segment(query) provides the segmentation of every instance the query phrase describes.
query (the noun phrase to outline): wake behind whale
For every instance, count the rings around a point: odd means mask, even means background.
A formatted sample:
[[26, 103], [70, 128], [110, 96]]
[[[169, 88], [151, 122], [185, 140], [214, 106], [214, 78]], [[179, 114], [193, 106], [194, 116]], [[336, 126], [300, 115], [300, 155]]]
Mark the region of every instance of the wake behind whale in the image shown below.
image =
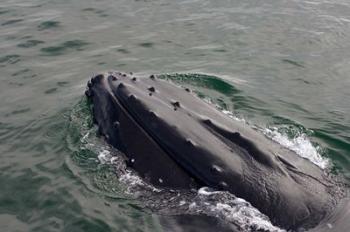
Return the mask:
[[87, 94], [92, 101], [94, 118], [99, 127], [99, 133], [105, 137], [107, 142], [125, 153], [128, 157], [128, 164], [139, 173], [141, 177], [151, 184], [165, 188], [184, 189], [200, 188], [202, 186], [209, 186], [213, 188], [230, 192], [249, 201], [254, 206], [270, 217], [273, 223], [287, 229], [308, 228], [314, 227], [327, 215], [332, 212], [340, 197], [338, 189], [334, 183], [317, 167], [301, 158], [292, 152], [267, 139], [260, 134], [241, 123], [234, 122], [216, 109], [197, 98], [186, 89], [182, 89], [172, 84], [157, 79], [153, 76], [149, 78], [137, 78], [121, 73], [114, 73], [110, 75], [98, 75], [89, 82]]

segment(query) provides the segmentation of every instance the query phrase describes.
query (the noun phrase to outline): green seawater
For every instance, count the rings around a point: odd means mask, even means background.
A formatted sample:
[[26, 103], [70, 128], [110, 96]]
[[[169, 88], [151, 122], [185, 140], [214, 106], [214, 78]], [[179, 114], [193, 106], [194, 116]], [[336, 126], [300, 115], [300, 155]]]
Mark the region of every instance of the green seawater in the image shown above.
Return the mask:
[[[131, 71], [137, 76], [146, 76], [154, 74], [183, 86], [189, 87], [205, 100], [209, 99], [222, 110], [233, 111], [234, 115], [259, 128], [273, 129], [304, 152], [315, 152], [330, 162], [332, 172], [350, 179], [350, 3], [345, 0], [326, 1], [322, 0], [240, 1], [188, 0], [170, 1], [134, 0], [60, 0], [1, 0], [0, 6], [0, 231], [162, 231], [158, 215], [125, 192], [125, 187], [118, 179], [112, 166], [100, 162], [95, 148], [106, 144], [94, 134], [88, 103], [83, 95], [87, 80], [97, 73], [110, 70]], [[89, 143], [96, 144], [91, 150]], [[309, 143], [305, 150], [304, 141]]]

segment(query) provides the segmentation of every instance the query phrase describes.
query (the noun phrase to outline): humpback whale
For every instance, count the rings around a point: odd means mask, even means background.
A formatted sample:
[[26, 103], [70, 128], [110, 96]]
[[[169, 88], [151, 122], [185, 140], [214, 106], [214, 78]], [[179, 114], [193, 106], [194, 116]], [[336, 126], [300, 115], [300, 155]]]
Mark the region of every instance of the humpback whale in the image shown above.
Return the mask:
[[332, 179], [319, 167], [269, 139], [246, 124], [232, 119], [195, 95], [190, 89], [180, 87], [168, 81], [162, 80], [153, 75], [149, 77], [136, 77], [131, 74], [113, 72], [113, 73], [95, 75], [87, 84], [86, 95], [91, 102], [94, 123], [98, 125], [98, 133], [103, 136], [108, 143], [125, 154], [128, 165], [132, 168], [146, 181], [156, 186], [173, 189], [191, 189], [206, 186], [231, 193], [248, 201], [255, 207], [268, 216], [273, 223], [287, 230], [306, 229], [316, 227], [334, 208], [340, 198], [339, 189]]

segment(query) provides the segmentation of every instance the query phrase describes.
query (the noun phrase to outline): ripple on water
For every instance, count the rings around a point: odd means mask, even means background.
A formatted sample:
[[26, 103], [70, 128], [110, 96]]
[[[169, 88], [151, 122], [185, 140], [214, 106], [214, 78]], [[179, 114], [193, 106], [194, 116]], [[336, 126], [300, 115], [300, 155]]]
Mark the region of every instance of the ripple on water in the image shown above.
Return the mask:
[[84, 12], [90, 12], [95, 14], [100, 17], [107, 17], [108, 15], [109, 14], [105, 13], [105, 10], [102, 10], [95, 8], [88, 7], [90, 8], [85, 8], [81, 10]]
[[0, 15], [5, 14], [9, 12], [10, 12], [12, 11], [8, 9], [4, 9], [0, 8]]
[[12, 55], [6, 55], [2, 57], [0, 57], [0, 64], [6, 65], [7, 64], [14, 64], [18, 63], [21, 59], [20, 60], [20, 55], [14, 54], [10, 54]]
[[80, 51], [84, 50], [84, 46], [85, 48], [89, 43], [83, 40], [82, 40], [76, 39], [78, 40], [71, 40], [67, 41], [55, 46], [53, 46], [41, 48], [41, 51], [44, 55], [49, 56], [57, 56], [62, 55], [68, 52], [73, 51]]
[[12, 74], [13, 77], [21, 75], [31, 71], [29, 68], [24, 68], [26, 69], [22, 69], [17, 71]]
[[30, 111], [31, 109], [28, 107], [24, 108], [15, 110], [8, 114], [5, 114], [6, 117], [12, 116], [13, 115], [26, 113]]
[[282, 62], [290, 64], [296, 66], [296, 67], [305, 68], [305, 67], [301, 62], [290, 59], [282, 59]]
[[118, 48], [117, 51], [124, 54], [129, 54], [130, 52], [130, 51], [124, 48]]
[[38, 30], [40, 31], [49, 29], [53, 29], [58, 27], [60, 26], [60, 22], [58, 21], [45, 21], [41, 23], [38, 26]]
[[51, 94], [57, 91], [57, 88], [51, 88], [49, 89], [48, 89], [43, 93], [47, 94]]
[[14, 24], [24, 21], [23, 19], [10, 19], [12, 20], [8, 20], [1, 24], [3, 26], [11, 25]]
[[24, 48], [29, 48], [34, 47], [40, 44], [43, 44], [44, 42], [45, 41], [37, 40], [28, 40], [26, 41], [18, 44], [17, 47]]
[[144, 43], [140, 43], [139, 46], [147, 48], [152, 48], [154, 45], [154, 43], [150, 42], [142, 42]]

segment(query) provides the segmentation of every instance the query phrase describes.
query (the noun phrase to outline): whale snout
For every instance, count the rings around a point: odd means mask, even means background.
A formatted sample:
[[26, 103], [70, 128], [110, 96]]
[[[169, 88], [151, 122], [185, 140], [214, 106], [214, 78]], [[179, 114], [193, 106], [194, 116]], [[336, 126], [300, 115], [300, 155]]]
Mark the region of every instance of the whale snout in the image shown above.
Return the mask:
[[338, 198], [337, 194], [338, 190], [333, 181], [316, 166], [293, 152], [270, 140], [244, 123], [232, 119], [196, 96], [187, 88], [183, 88], [152, 75], [148, 77], [140, 77], [130, 73], [111, 72], [94, 76], [88, 82], [85, 94], [91, 100], [93, 119], [98, 127], [99, 132], [107, 142], [125, 154], [126, 161], [140, 176], [153, 185], [174, 189], [191, 189], [206, 186], [229, 192], [248, 201], [263, 213], [269, 216], [273, 223], [287, 229], [310, 228], [316, 225], [334, 208]]

